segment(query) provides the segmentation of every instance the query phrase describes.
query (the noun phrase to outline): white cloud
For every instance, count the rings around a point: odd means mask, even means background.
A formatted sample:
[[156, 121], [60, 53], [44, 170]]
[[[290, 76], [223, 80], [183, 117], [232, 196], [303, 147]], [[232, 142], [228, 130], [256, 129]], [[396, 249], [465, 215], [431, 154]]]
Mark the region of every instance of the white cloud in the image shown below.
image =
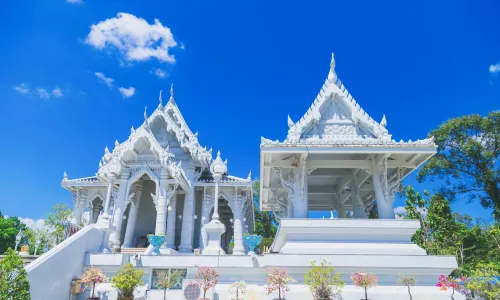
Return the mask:
[[158, 19], [154, 19], [154, 24], [149, 24], [146, 20], [127, 13], [118, 13], [117, 17], [108, 19], [91, 26], [91, 30], [86, 39], [86, 43], [94, 47], [100, 51], [107, 47], [116, 48], [124, 57], [126, 61], [145, 61], [151, 58], [155, 58], [161, 62], [174, 63], [175, 61], [174, 55], [169, 54], [169, 49], [178, 46], [169, 27], [164, 27]]
[[499, 72], [500, 72], [500, 61], [499, 63], [492, 65], [490, 65], [489, 70], [490, 73], [495, 74]]
[[119, 90], [124, 98], [128, 98], [133, 96], [135, 93], [135, 88], [133, 87], [126, 88], [122, 87], [120, 87]]
[[50, 95], [46, 89], [42, 88], [38, 88], [36, 89], [38, 94], [40, 98], [45, 99], [51, 98], [50, 97]]
[[62, 97], [63, 95], [63, 90], [61, 88], [57, 87], [52, 90], [52, 95], [56, 97]]
[[83, 2], [83, 0], [66, 0], [67, 3], [76, 4], [82, 4]]
[[180, 48], [184, 50], [185, 48], [185, 46], [182, 42], [180, 45]]
[[13, 87], [16, 91], [22, 94], [29, 94], [30, 92], [29, 88], [28, 88], [27, 84], [23, 83], [22, 83], [18, 85]]
[[18, 217], [18, 219], [28, 227], [31, 229], [47, 229], [44, 219], [40, 219], [36, 220], [30, 218], [26, 218]]
[[401, 215], [406, 215], [406, 212], [405, 207], [401, 206], [396, 207], [394, 208], [394, 212], [396, 215], [403, 214]]
[[163, 71], [165, 70], [158, 68], [154, 68], [156, 69], [152, 69], [154, 70], [154, 74], [159, 78], [165, 78], [167, 75], [166, 71]]
[[107, 77], [102, 73], [100, 72], [95, 72], [95, 75], [100, 79], [109, 87], [111, 87], [114, 80], [114, 79]]

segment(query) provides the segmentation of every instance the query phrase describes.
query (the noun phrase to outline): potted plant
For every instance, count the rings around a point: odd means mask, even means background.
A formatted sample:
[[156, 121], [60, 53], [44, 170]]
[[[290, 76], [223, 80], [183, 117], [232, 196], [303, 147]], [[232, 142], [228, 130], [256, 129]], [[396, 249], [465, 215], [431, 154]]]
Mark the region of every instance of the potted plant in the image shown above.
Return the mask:
[[142, 276], [144, 275], [144, 270], [136, 270], [131, 263], [126, 263], [123, 267], [117, 274], [117, 275], [111, 278], [111, 281], [114, 287], [118, 289], [119, 296], [120, 296], [119, 300], [133, 300], [133, 293], [136, 287], [143, 284]]
[[414, 276], [400, 276], [397, 282], [398, 284], [406, 286], [407, 288], [410, 299], [411, 300], [412, 300], [411, 290], [410, 289], [411, 287], [416, 285], [416, 280]]
[[164, 300], [166, 300], [166, 294], [167, 290], [172, 288], [176, 285], [179, 280], [181, 276], [181, 272], [178, 270], [169, 269], [171, 270], [162, 270], [157, 272], [156, 275], [156, 286], [159, 288], [164, 290]]
[[294, 278], [287, 273], [286, 269], [278, 268], [267, 269], [268, 275], [267, 284], [268, 284], [265, 288], [268, 295], [276, 291], [278, 292], [278, 298], [273, 300], [285, 300], [285, 295], [290, 289], [288, 285], [292, 283], [296, 282]]
[[450, 297], [454, 300], [454, 295], [456, 290], [457, 291], [463, 293], [465, 293], [459, 283], [466, 281], [461, 277], [454, 279], [450, 276], [448, 276], [440, 275], [438, 282], [435, 286], [440, 287], [440, 290], [447, 291], [445, 290], [452, 289], [452, 293]]
[[218, 283], [219, 277], [219, 275], [214, 268], [208, 267], [199, 267], [197, 272], [195, 275], [196, 285], [202, 289], [203, 291], [203, 298], [200, 298], [200, 300], [209, 300], [206, 296], [207, 291], [211, 288], [215, 287]]
[[235, 294], [237, 296], [231, 300], [241, 300], [243, 299], [238, 297], [241, 295], [244, 296], [246, 293], [247, 286], [245, 282], [243, 281], [236, 281], [231, 285], [230, 290], [229, 290], [231, 294]]
[[355, 286], [358, 287], [364, 288], [365, 296], [365, 298], [361, 300], [368, 300], [367, 294], [367, 290], [372, 287], [375, 287], [377, 284], [377, 276], [374, 274], [360, 272], [354, 273], [356, 274], [351, 275], [351, 279], [352, 279]]
[[85, 269], [84, 272], [81, 277], [81, 282], [85, 284], [85, 286], [90, 287], [91, 287], [91, 297], [88, 297], [87, 300], [96, 300], [100, 299], [100, 297], [96, 297], [95, 294], [95, 288], [96, 284], [102, 283], [105, 281], [105, 277], [100, 269], [95, 267], [92, 267]]
[[161, 255], [159, 250], [162, 245], [166, 242], [166, 235], [160, 235], [148, 234], [147, 236], [149, 244], [153, 246], [153, 250], [152, 253], [154, 253], [156, 255]]
[[308, 285], [312, 293], [315, 300], [331, 300], [334, 293], [335, 294], [340, 294], [341, 291], [345, 284], [343, 280], [341, 279], [340, 274], [334, 272], [335, 270], [333, 266], [327, 264], [326, 260], [324, 260], [317, 266], [315, 261], [311, 261], [311, 269], [307, 271], [304, 277], [304, 283]]

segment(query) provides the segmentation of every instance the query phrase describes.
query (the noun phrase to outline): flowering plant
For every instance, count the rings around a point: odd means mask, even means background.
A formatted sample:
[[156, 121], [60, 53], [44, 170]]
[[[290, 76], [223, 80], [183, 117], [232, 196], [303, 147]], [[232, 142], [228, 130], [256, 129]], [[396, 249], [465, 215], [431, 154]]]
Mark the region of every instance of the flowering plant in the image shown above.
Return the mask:
[[268, 295], [275, 291], [279, 291], [278, 292], [279, 299], [283, 299], [282, 296], [284, 297], [286, 293], [290, 290], [288, 284], [296, 282], [296, 281], [293, 277], [289, 275], [286, 269], [276, 268], [267, 269], [268, 275], [267, 284], [269, 284], [265, 288]]
[[439, 289], [445, 291], [452, 288], [452, 292], [451, 299], [454, 299], [455, 290], [463, 294], [467, 293], [466, 292], [463, 288], [463, 282], [465, 282], [465, 278], [461, 276], [455, 279], [450, 276], [448, 276], [440, 275], [438, 282], [436, 286], [441, 288]]
[[407, 287], [409, 296], [410, 296], [410, 300], [412, 300], [412, 297], [410, 289], [411, 287], [416, 285], [416, 280], [414, 276], [402, 276], [398, 279], [397, 283], [401, 285], [403, 285]]
[[308, 285], [313, 295], [314, 299], [331, 299], [332, 294], [333, 290], [336, 294], [340, 294], [340, 293], [345, 284], [343, 280], [341, 279], [340, 274], [336, 273], [334, 267], [328, 264], [324, 259], [318, 266], [314, 260], [311, 263], [312, 268], [305, 273], [304, 279], [304, 283]]
[[247, 286], [245, 282], [243, 281], [236, 281], [231, 285], [230, 290], [229, 290], [231, 294], [236, 294], [236, 298], [232, 300], [240, 300], [239, 295], [240, 293], [244, 296], [246, 293]]
[[103, 283], [105, 281], [105, 277], [100, 269], [95, 267], [92, 267], [85, 269], [81, 279], [84, 284], [88, 287], [92, 287], [92, 297], [96, 296], [95, 295], [95, 285], [99, 283]]
[[199, 287], [203, 290], [203, 299], [206, 299], [206, 293], [209, 289], [214, 287], [218, 284], [219, 278], [220, 275], [216, 272], [216, 270], [210, 267], [199, 267], [197, 273], [195, 274], [196, 284]]
[[164, 300], [166, 299], [166, 290], [172, 288], [174, 288], [177, 283], [181, 277], [181, 273], [180, 270], [171, 269], [169, 270], [161, 270], [156, 273], [156, 286], [164, 290]]
[[368, 288], [375, 287], [377, 284], [377, 276], [374, 274], [359, 272], [358, 272], [350, 276], [351, 280], [352, 279], [355, 286], [358, 287], [364, 288], [365, 294], [365, 299], [363, 300], [368, 300], [367, 296], [367, 292]]

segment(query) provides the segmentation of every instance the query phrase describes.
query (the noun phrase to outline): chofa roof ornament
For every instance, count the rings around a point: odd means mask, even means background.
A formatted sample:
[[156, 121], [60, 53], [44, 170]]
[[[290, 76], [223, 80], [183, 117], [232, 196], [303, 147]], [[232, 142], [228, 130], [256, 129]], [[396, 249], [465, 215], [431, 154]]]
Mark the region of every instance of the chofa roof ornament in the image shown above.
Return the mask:
[[227, 167], [226, 163], [222, 161], [220, 154], [220, 150], [219, 152], [218, 150], [217, 157], [212, 163], [210, 167], [210, 170], [214, 177], [217, 176], [221, 176], [227, 173]]

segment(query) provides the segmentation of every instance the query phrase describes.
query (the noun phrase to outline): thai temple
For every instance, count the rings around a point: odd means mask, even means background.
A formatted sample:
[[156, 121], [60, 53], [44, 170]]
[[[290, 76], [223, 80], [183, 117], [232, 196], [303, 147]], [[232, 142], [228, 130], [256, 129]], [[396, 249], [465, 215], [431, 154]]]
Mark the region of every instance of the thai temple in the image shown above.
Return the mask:
[[[419, 221], [396, 219], [393, 204], [397, 193], [401, 191], [402, 180], [436, 153], [436, 146], [431, 138], [412, 141], [394, 141], [389, 133], [386, 116], [378, 123], [364, 111], [338, 78], [333, 53], [328, 75], [320, 91], [303, 117], [295, 121], [288, 117], [288, 132], [281, 141], [260, 138], [260, 210], [272, 212], [279, 221], [276, 237], [270, 249], [263, 254], [255, 255], [252, 243], [245, 242], [255, 229], [252, 175], [244, 177], [231, 175], [221, 153], [209, 150], [198, 143], [198, 134], [191, 131], [182, 115], [171, 87], [169, 100], [165, 105], [160, 91], [158, 107], [148, 116], [144, 110], [144, 122], [136, 128], [131, 127], [128, 139], [122, 142], [116, 141], [113, 150], [106, 147], [95, 176], [72, 179], [65, 172], [61, 185], [70, 192], [73, 202], [72, 224], [86, 224], [80, 230], [27, 266], [33, 300], [51, 299], [64, 300], [70, 298], [71, 282], [90, 266], [100, 267], [109, 279], [127, 262], [144, 271], [144, 286], [137, 290], [137, 299], [163, 299], [163, 291], [156, 286], [156, 273], [161, 270], [181, 270], [182, 278], [175, 288], [168, 291], [167, 299], [195, 300], [201, 297], [192, 284], [198, 266], [214, 267], [221, 275], [219, 285], [209, 291], [208, 299], [231, 300], [230, 285], [237, 280], [244, 280], [249, 287], [245, 299], [254, 300], [276, 299], [278, 294], [266, 295], [267, 268], [284, 267], [297, 280], [286, 295], [287, 300], [314, 299], [303, 278], [312, 261], [328, 261], [347, 283], [337, 299], [358, 300], [364, 297], [364, 290], [355, 287], [350, 279], [351, 274], [362, 270], [378, 275], [378, 286], [369, 290], [369, 298], [375, 300], [394, 300], [409, 299], [407, 287], [396, 284], [397, 278], [404, 275], [415, 276], [417, 285], [411, 289], [413, 300], [450, 299], [450, 291], [442, 291], [434, 285], [441, 274], [449, 275], [458, 266], [454, 256], [431, 256], [411, 241], [411, 237], [420, 227]], [[117, 300], [117, 292], [109, 282], [97, 286], [97, 293], [102, 299]], [[310, 211], [332, 211], [331, 218], [309, 218]], [[82, 300], [89, 297], [89, 290], [71, 295], [71, 299]], [[149, 234], [165, 238], [158, 244], [147, 240]], [[377, 211], [378, 219], [367, 218], [370, 211]], [[461, 295], [455, 294], [455, 299], [466, 299]]]

